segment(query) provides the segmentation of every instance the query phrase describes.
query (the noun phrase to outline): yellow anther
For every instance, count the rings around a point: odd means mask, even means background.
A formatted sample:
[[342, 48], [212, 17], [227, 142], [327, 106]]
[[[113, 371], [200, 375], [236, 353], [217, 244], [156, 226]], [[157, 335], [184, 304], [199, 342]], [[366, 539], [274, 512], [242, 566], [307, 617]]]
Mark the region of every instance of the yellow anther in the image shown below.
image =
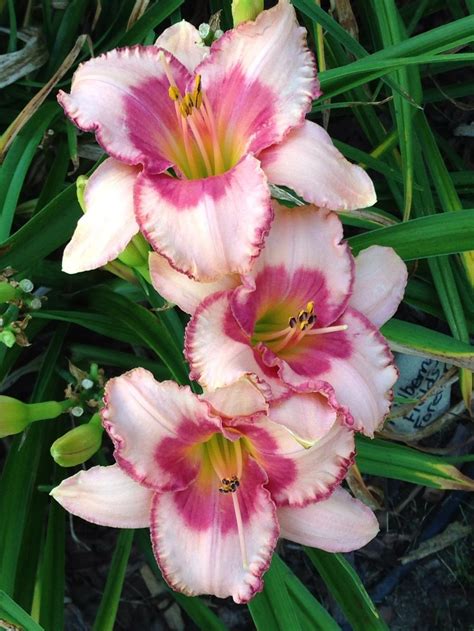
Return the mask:
[[170, 85], [168, 92], [169, 96], [171, 100], [175, 101], [179, 100], [181, 96], [179, 90], [177, 86]]
[[201, 75], [196, 75], [194, 82], [194, 89], [192, 93], [192, 100], [195, 107], [198, 108], [201, 106], [202, 102], [201, 79]]
[[307, 303], [306, 310], [310, 316], [313, 313], [314, 309], [314, 301], [310, 301]]
[[180, 110], [182, 115], [185, 117], [189, 116], [192, 112], [193, 106], [192, 96], [188, 93], [186, 93], [184, 97], [181, 101], [179, 107], [180, 105]]

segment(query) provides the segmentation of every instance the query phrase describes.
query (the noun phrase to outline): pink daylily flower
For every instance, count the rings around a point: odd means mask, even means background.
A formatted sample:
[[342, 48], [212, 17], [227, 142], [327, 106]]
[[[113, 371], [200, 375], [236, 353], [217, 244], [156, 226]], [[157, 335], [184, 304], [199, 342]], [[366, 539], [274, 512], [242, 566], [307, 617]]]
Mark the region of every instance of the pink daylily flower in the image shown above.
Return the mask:
[[158, 383], [145, 369], [136, 369], [107, 382], [103, 423], [114, 443], [116, 464], [105, 467], [97, 466], [68, 478], [52, 491], [53, 497], [70, 512], [94, 523], [121, 528], [150, 528], [154, 552], [163, 575], [171, 587], [189, 595], [212, 594], [244, 603], [263, 587], [262, 575], [268, 567], [279, 536], [330, 551], [347, 551], [363, 546], [377, 534], [378, 524], [372, 511], [339, 487], [353, 458], [354, 446], [353, 432], [340, 420], [345, 411], [339, 407], [330, 388], [309, 388], [303, 394], [292, 392], [281, 402], [268, 404], [256, 383], [246, 378], [227, 388], [199, 396], [172, 382]]
[[[169, 28], [154, 45], [117, 49], [82, 64], [74, 75], [70, 95], [60, 91], [58, 98], [69, 118], [82, 130], [95, 132], [97, 140], [110, 156], [97, 170], [86, 191], [86, 213], [65, 252], [64, 270], [70, 273], [92, 269], [108, 262], [139, 228], [155, 250], [164, 256], [177, 270], [203, 281], [213, 281], [226, 274], [247, 272], [263, 246], [273, 218], [269, 182], [288, 185], [310, 202], [337, 210], [370, 206], [376, 201], [372, 182], [363, 169], [348, 162], [335, 148], [326, 132], [314, 123], [304, 120], [313, 99], [320, 95], [313, 56], [307, 47], [305, 30], [298, 25], [293, 7], [285, 0], [280, 0], [277, 5], [225, 34], [208, 49], [200, 43], [198, 31], [186, 21]], [[123, 177], [119, 195], [113, 192], [114, 183]]]
[[191, 367], [191, 378], [198, 380], [207, 390], [222, 387], [249, 373], [256, 374], [270, 386], [274, 399], [284, 395], [289, 387], [298, 388], [315, 379], [327, 382], [333, 387], [338, 401], [351, 411], [348, 419], [354, 427], [370, 436], [383, 421], [391, 405], [392, 389], [398, 374], [390, 351], [378, 328], [394, 314], [402, 297], [407, 280], [406, 266], [392, 249], [374, 246], [361, 253], [355, 262], [347, 244], [342, 243], [342, 224], [335, 213], [310, 206], [287, 209], [275, 203], [276, 217], [265, 248], [249, 273], [243, 276], [240, 286], [207, 295], [195, 310], [186, 332], [185, 352]]

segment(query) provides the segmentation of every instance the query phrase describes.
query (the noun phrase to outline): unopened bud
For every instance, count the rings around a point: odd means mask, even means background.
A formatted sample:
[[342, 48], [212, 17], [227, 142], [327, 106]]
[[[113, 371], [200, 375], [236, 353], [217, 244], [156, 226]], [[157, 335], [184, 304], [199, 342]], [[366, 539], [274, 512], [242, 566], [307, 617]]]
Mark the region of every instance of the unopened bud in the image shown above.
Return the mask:
[[0, 282], [0, 303], [4, 303], [9, 301], [14, 300], [19, 297], [20, 293], [17, 288], [8, 283], [9, 282], [3, 281], [5, 282]]
[[86, 378], [81, 381], [81, 385], [84, 389], [88, 390], [92, 388], [94, 385], [94, 383], [91, 379], [87, 378]]
[[71, 408], [70, 413], [75, 417], [80, 417], [83, 415], [84, 411], [84, 409], [83, 408], [79, 406], [74, 406], [76, 407]]
[[16, 341], [16, 337], [14, 333], [9, 329], [6, 329], [0, 332], [0, 340], [3, 344], [9, 348], [11, 348], [15, 345]]
[[148, 265], [149, 245], [142, 235], [139, 233], [134, 236], [125, 249], [119, 254], [118, 259], [128, 267], [137, 268]]
[[87, 176], [82, 175], [77, 178], [76, 183], [76, 191], [77, 199], [81, 208], [84, 213], [86, 212], [84, 196], [86, 187], [88, 180]]
[[0, 438], [6, 436], [17, 434], [24, 430], [30, 423], [41, 420], [45, 420], [55, 418], [64, 412], [70, 404], [66, 401], [62, 402], [51, 401], [39, 403], [28, 404], [14, 398], [0, 395]]
[[51, 455], [57, 464], [63, 467], [72, 467], [83, 463], [93, 456], [101, 447], [103, 429], [99, 423], [94, 421], [94, 417], [90, 422], [79, 426], [71, 430], [56, 440], [52, 445], [50, 449]]
[[19, 283], [19, 285], [23, 292], [27, 293], [31, 293], [33, 291], [34, 287], [32, 281], [26, 278], [22, 279]]
[[29, 303], [29, 307], [33, 310], [37, 310], [41, 309], [42, 306], [42, 302], [40, 298], [36, 297], [34, 297]]
[[261, 13], [264, 7], [264, 3], [263, 0], [232, 0], [232, 13], [234, 26], [246, 21], [253, 20]]
[[199, 34], [200, 36], [203, 41], [207, 39], [209, 36], [211, 31], [210, 26], [210, 25], [206, 23], [203, 23], [199, 25], [199, 30], [198, 28]]

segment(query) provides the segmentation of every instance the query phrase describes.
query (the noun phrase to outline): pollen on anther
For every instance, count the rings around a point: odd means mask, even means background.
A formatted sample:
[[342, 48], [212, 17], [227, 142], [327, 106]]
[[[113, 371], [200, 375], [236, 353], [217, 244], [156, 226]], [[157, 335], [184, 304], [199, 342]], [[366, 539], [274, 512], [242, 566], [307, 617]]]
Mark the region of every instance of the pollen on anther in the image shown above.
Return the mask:
[[180, 96], [180, 92], [177, 86], [175, 86], [171, 85], [168, 90], [168, 93], [171, 100], [175, 101], [179, 100]]

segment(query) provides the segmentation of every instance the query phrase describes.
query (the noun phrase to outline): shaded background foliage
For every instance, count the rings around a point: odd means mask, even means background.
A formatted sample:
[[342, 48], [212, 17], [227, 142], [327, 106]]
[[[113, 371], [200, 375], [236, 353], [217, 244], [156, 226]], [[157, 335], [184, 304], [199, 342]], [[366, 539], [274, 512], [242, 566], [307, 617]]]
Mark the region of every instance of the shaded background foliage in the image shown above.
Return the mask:
[[[323, 96], [313, 106], [310, 118], [327, 126], [339, 149], [350, 159], [366, 166], [377, 185], [377, 207], [341, 215], [354, 252], [374, 243], [393, 246], [409, 265], [410, 278], [404, 304], [383, 330], [394, 348], [452, 364], [453, 410], [429, 430], [402, 439], [387, 428], [375, 441], [360, 440], [357, 463], [366, 483], [355, 475], [350, 486], [379, 507], [381, 535], [362, 551], [344, 557], [282, 543], [267, 575], [265, 591], [247, 608], [210, 598], [187, 598], [168, 591], [153, 560], [146, 532], [115, 532], [72, 519], [48, 498], [48, 490], [71, 472], [57, 466], [48, 452], [53, 441], [73, 426], [90, 418], [95, 408], [87, 405], [80, 419], [70, 415], [29, 427], [22, 435], [0, 441], [0, 617], [29, 629], [245, 629], [385, 629], [387, 622], [391, 629], [465, 629], [474, 624], [469, 600], [473, 597], [472, 537], [467, 530], [445, 531], [454, 520], [461, 528], [473, 522], [472, 481], [458, 470], [472, 458], [473, 430], [469, 416], [474, 360], [468, 337], [474, 330], [474, 246], [472, 148], [474, 5], [473, 0], [356, 0], [338, 3], [332, 16], [314, 0], [293, 0], [301, 21], [308, 29], [310, 46], [317, 52]], [[68, 383], [79, 391], [81, 378], [93, 373], [97, 398], [102, 380], [140, 364], [160, 378], [187, 382], [187, 371], [181, 351], [185, 316], [176, 310], [160, 310], [164, 300], [131, 273], [123, 280], [104, 270], [69, 277], [60, 271], [61, 253], [80, 215], [74, 182], [78, 175], [89, 173], [102, 155], [91, 135], [79, 133], [64, 117], [54, 97], [59, 88], [67, 88], [78, 62], [120, 45], [152, 44], [162, 30], [183, 17], [198, 25], [220, 10], [221, 28], [231, 27], [230, 1], [223, 1], [7, 0], [0, 1], [1, 27], [0, 85], [1, 163], [0, 172], [0, 269], [13, 267], [16, 279], [31, 278], [44, 305], [32, 315], [25, 332], [30, 346], [0, 346], [0, 391], [25, 401], [62, 400]], [[423, 540], [431, 542], [431, 554], [404, 566], [399, 559], [418, 548]], [[105, 442], [90, 464], [107, 463], [112, 448]], [[396, 400], [398, 414], [407, 413], [418, 401]], [[274, 191], [289, 204], [298, 203], [289, 191]], [[376, 608], [353, 568], [359, 573], [381, 613]], [[11, 315], [3, 306], [3, 327]]]

